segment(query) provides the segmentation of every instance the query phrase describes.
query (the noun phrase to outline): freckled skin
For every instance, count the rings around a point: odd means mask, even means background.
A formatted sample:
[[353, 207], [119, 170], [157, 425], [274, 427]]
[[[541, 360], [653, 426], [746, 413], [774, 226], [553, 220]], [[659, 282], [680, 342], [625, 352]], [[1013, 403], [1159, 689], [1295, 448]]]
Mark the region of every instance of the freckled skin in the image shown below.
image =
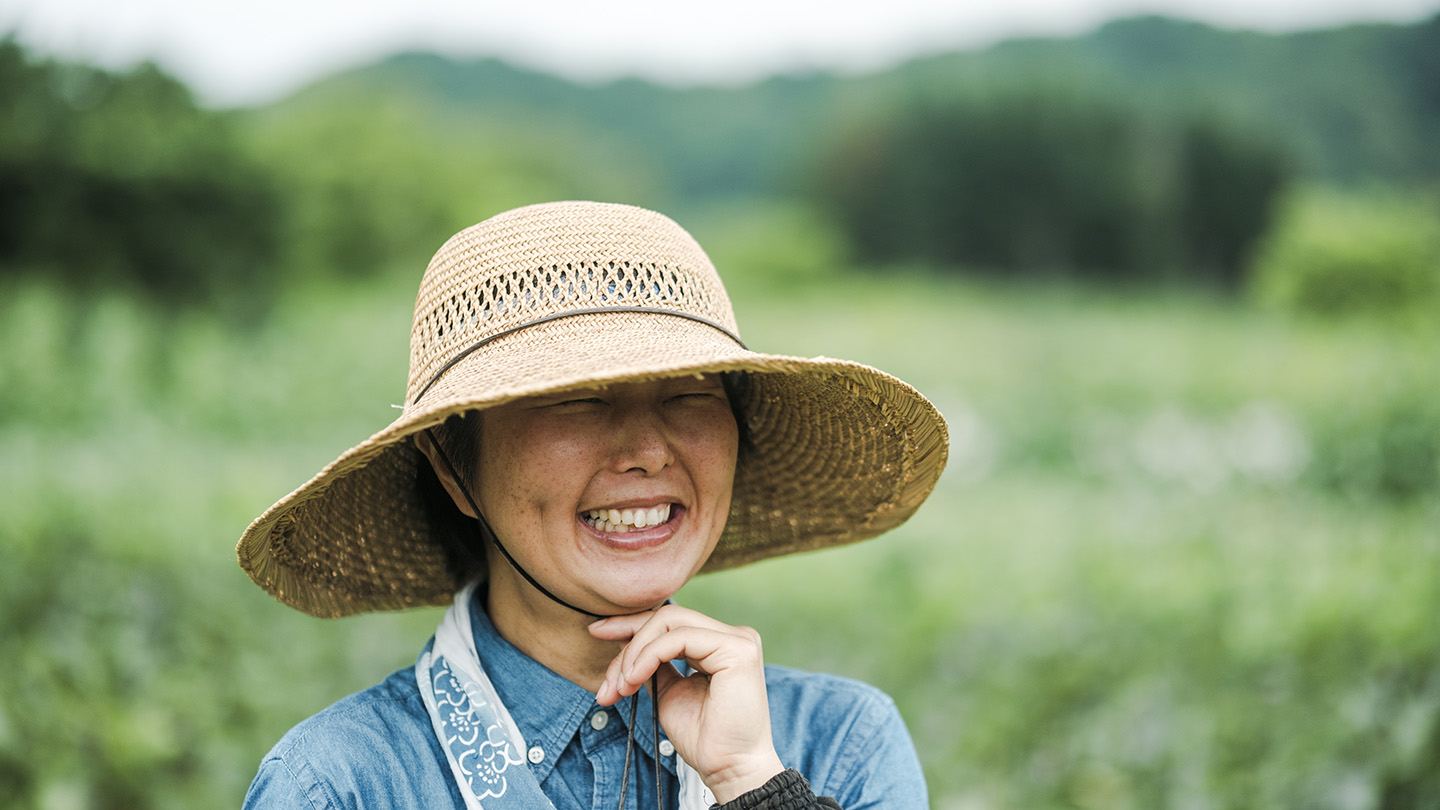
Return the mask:
[[[729, 510], [738, 440], [737, 428], [721, 383], [714, 376], [623, 384], [516, 402], [484, 412], [480, 433], [481, 452], [474, 482], [476, 496], [490, 523], [522, 566], [564, 600], [604, 615], [648, 609], [670, 597], [699, 570], [717, 543]], [[582, 510], [657, 505], [664, 502], [677, 504], [668, 523], [633, 533], [608, 535], [583, 523]], [[521, 590], [518, 574], [502, 561], [491, 567], [492, 591]]]

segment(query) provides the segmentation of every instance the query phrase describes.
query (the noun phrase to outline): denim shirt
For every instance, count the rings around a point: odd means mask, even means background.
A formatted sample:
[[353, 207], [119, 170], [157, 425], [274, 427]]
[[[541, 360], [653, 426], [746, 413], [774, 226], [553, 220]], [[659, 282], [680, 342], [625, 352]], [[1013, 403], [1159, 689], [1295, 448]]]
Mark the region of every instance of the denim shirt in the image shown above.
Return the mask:
[[[425, 810], [465, 807], [422, 701], [412, 667], [395, 672], [378, 685], [345, 698], [291, 729], [265, 757], [245, 799], [245, 808], [320, 810], [346, 808]], [[873, 687], [848, 679], [768, 665], [765, 670], [773, 740], [782, 762], [808, 778], [816, 795], [832, 796], [845, 809], [929, 807], [923, 777], [907, 728], [889, 697]], [[525, 738], [531, 770], [556, 810], [610, 810], [619, 798], [631, 697], [610, 708], [598, 705], [592, 694], [526, 656], [497, 633], [482, 608], [471, 605], [476, 645], [487, 673]], [[635, 809], [656, 807], [653, 768], [657, 742], [652, 735], [648, 692], [640, 691], [634, 755], [626, 806]], [[667, 808], [678, 806], [674, 751], [667, 742], [659, 743]]]

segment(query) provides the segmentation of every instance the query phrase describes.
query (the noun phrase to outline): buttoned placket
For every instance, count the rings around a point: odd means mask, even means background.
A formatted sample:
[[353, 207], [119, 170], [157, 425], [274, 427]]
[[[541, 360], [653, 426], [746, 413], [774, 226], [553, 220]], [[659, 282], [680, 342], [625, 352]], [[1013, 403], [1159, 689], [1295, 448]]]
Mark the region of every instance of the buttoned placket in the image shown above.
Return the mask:
[[[526, 743], [522, 755], [542, 789], [572, 745], [578, 747], [568, 755], [582, 757], [592, 769], [594, 793], [590, 803], [597, 810], [614, 810], [619, 792], [632, 701], [638, 697], [635, 744], [638, 762], [632, 762], [625, 806], [637, 809], [654, 807], [654, 777], [650, 761], [659, 749], [667, 807], [674, 808], [678, 788], [676, 758], [662, 728], [659, 747], [653, 737], [649, 692], [642, 689], [638, 696], [624, 698], [611, 707], [602, 707], [578, 687], [528, 658], [496, 634], [476, 599], [473, 612], [477, 647], [482, 650], [482, 660], [497, 668], [490, 677], [516, 719]], [[544, 712], [529, 710], [543, 706]], [[604, 721], [597, 720], [603, 711]]]
[[[623, 775], [624, 753], [629, 733], [627, 723], [630, 717], [630, 698], [626, 698], [609, 707], [594, 706], [579, 730], [581, 752], [593, 767], [596, 790], [593, 807], [597, 810], [614, 809]], [[626, 807], [632, 810], [654, 807], [652, 762], [657, 748], [652, 739], [649, 698], [647, 692], [637, 708], [635, 744], [636, 761], [632, 762], [626, 798]], [[678, 787], [673, 749], [662, 730], [661, 752], [668, 748], [673, 754], [660, 756], [667, 807], [674, 808]]]

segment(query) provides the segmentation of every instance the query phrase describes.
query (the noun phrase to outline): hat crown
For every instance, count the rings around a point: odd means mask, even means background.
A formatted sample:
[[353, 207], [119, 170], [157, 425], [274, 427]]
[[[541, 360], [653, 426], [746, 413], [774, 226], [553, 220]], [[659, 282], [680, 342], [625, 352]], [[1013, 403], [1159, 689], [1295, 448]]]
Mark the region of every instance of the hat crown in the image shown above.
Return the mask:
[[586, 202], [566, 202], [535, 205], [509, 211], [465, 229], [448, 240], [433, 257], [422, 280], [413, 318], [407, 403], [413, 403], [452, 360], [473, 347], [540, 320], [608, 308], [678, 313], [715, 324], [737, 335], [732, 307], [716, 270], [697, 242], [680, 226], [662, 214], [627, 205]]

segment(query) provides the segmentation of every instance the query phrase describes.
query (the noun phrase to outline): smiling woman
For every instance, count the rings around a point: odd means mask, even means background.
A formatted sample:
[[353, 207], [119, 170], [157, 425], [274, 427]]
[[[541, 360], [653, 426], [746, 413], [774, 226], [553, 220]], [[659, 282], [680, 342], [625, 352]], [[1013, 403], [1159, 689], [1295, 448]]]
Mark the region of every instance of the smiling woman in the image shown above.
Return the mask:
[[[904, 723], [886, 695], [862, 683], [764, 665], [759, 634], [668, 602], [695, 575], [781, 554], [868, 539], [905, 521], [933, 489], [946, 460], [946, 425], [928, 401], [901, 381], [859, 363], [756, 353], [741, 343], [723, 286], [702, 249], [670, 219], [642, 209], [595, 203], [553, 203], [509, 211], [455, 235], [433, 258], [417, 298], [407, 401], [400, 419], [351, 450], [251, 524], [237, 547], [242, 567], [278, 600], [319, 617], [447, 602], [451, 606], [415, 665], [297, 725], [266, 757], [247, 797], [247, 807], [592, 807], [617, 801], [619, 807], [926, 807], [926, 788]], [[632, 761], [654, 775], [631, 783]], [[635, 722], [642, 706], [652, 722]]]

